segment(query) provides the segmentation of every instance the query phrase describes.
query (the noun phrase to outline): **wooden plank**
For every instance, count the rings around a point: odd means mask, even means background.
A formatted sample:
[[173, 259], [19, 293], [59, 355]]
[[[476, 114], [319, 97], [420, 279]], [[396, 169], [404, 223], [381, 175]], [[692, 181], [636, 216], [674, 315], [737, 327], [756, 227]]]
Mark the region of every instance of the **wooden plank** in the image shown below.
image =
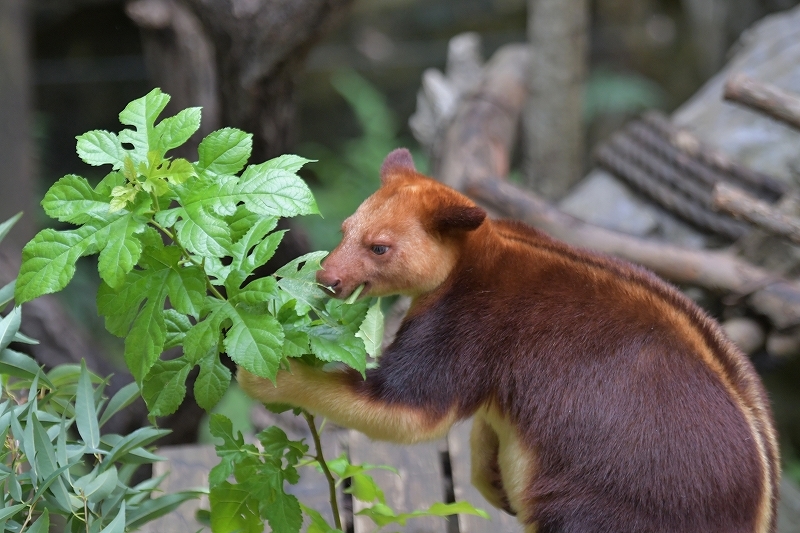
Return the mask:
[[[191, 488], [208, 486], [208, 474], [211, 468], [217, 464], [219, 460], [216, 455], [214, 447], [210, 445], [183, 445], [159, 448], [155, 453], [168, 460], [153, 464], [153, 477], [168, 474], [159, 487], [166, 493], [174, 492]], [[206, 495], [199, 499], [191, 500], [184, 503], [173, 512], [143, 526], [139, 531], [143, 533], [181, 533], [203, 531], [210, 531], [195, 520], [195, 516], [198, 509], [209, 509], [209, 502]]]
[[524, 531], [516, 518], [494, 507], [486, 501], [476, 488], [470, 482], [471, 475], [470, 471], [471, 465], [469, 437], [472, 423], [463, 422], [453, 426], [448, 436], [448, 441], [455, 497], [456, 501], [465, 500], [486, 511], [490, 514], [491, 522], [474, 515], [459, 515], [459, 533], [479, 533], [483, 532], [502, 533], [519, 533]]
[[[396, 511], [408, 512], [429, 507], [432, 503], [444, 501], [444, 484], [440, 452], [446, 444], [442, 441], [408, 446], [404, 446], [372, 441], [362, 434], [352, 431], [349, 435], [349, 451], [351, 462], [357, 464], [368, 463], [373, 464], [390, 465], [398, 470], [399, 475], [385, 470], [374, 470], [369, 472], [384, 492], [388, 504]], [[385, 528], [386, 531], [406, 533], [447, 533], [447, 519], [437, 517], [425, 517], [410, 520], [405, 527], [392, 525]], [[355, 515], [354, 520], [354, 533], [372, 533], [378, 530], [377, 526], [367, 517]], [[364, 504], [354, 499], [353, 503], [355, 513], [364, 508]]]

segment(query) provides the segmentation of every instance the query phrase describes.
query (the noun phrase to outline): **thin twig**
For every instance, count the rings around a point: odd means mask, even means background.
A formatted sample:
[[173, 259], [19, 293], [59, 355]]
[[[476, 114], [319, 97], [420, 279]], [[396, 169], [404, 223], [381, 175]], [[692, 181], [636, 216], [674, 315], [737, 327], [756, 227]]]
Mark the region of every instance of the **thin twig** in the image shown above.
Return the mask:
[[717, 209], [727, 212], [738, 218], [748, 221], [769, 232], [787, 238], [795, 243], [800, 244], [800, 219], [787, 215], [776, 210], [774, 206], [760, 200], [733, 186], [723, 183], [718, 183], [714, 190], [714, 204]]
[[737, 74], [730, 77], [725, 86], [724, 95], [725, 99], [733, 101], [762, 112], [795, 128], [800, 130], [800, 95], [786, 91], [772, 85], [761, 82], [743, 74]]
[[328, 482], [329, 490], [329, 496], [336, 529], [342, 530], [341, 518], [340, 517], [337, 497], [336, 492], [336, 482], [331, 472], [323, 455], [323, 451], [319, 434], [315, 422], [314, 416], [306, 411], [302, 411], [303, 415], [307, 422], [310, 429], [315, 446], [316, 454], [314, 457], [320, 466]]

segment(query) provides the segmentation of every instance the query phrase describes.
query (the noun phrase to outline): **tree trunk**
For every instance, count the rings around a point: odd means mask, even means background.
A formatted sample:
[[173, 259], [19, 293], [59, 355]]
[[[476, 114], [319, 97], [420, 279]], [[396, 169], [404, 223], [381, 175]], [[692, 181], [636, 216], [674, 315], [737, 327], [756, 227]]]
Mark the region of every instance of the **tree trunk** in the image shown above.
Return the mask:
[[582, 118], [582, 94], [585, 75], [588, 44], [587, 33], [589, 13], [587, 0], [528, 0], [528, 35], [532, 52], [528, 83], [530, 93], [523, 119], [526, 141], [526, 179], [529, 186], [550, 200], [561, 198], [583, 175], [584, 159], [584, 136]]
[[3, 248], [9, 250], [14, 249], [17, 255], [23, 244], [33, 236], [35, 228], [33, 189], [34, 169], [31, 136], [31, 88], [29, 66], [29, 39], [26, 0], [1, 0], [0, 5], [0, 163], [0, 222], [6, 220], [21, 210], [25, 210], [25, 216], [20, 220], [4, 242]]
[[311, 47], [347, 10], [353, 0], [183, 0], [196, 14], [215, 46], [218, 88], [222, 123], [228, 126], [234, 126], [254, 134], [253, 159], [259, 162], [284, 153], [294, 144], [296, 129], [294, 93], [295, 80]]

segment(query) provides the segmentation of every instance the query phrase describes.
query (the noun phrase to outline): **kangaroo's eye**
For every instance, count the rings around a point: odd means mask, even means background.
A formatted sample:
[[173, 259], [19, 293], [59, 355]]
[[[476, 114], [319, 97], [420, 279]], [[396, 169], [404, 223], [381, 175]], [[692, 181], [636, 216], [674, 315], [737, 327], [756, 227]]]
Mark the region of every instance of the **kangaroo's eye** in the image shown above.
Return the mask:
[[386, 253], [388, 251], [389, 247], [385, 245], [372, 245], [371, 248], [372, 253], [376, 255], [382, 255]]

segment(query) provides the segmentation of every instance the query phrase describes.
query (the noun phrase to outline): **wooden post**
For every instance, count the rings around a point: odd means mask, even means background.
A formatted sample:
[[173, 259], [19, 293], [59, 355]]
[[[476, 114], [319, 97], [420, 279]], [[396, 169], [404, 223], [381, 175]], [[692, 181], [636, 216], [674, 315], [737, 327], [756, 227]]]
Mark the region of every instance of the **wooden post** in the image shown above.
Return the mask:
[[526, 179], [529, 186], [550, 200], [560, 198], [581, 178], [584, 168], [584, 132], [582, 120], [582, 90], [586, 71], [588, 14], [588, 0], [528, 0], [528, 33], [532, 54], [528, 83], [530, 94], [523, 118], [526, 141]]

